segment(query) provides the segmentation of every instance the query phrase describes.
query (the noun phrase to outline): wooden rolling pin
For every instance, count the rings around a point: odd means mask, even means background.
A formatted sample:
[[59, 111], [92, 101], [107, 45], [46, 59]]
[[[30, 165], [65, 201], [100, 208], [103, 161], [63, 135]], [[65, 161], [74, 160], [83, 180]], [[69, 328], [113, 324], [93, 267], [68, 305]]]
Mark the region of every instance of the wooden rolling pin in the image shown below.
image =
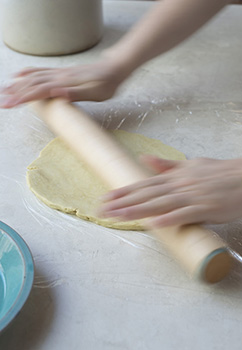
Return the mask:
[[[111, 189], [122, 187], [144, 179], [148, 176], [142, 168], [132, 160], [126, 152], [106, 130], [102, 130], [98, 124], [94, 121], [85, 113], [64, 100], [58, 99], [40, 101], [32, 103], [32, 109], [42, 118], [52, 131], [63, 139], [77, 154], [87, 164], [96, 172]], [[149, 227], [150, 233], [160, 240], [192, 277], [197, 277], [205, 281], [212, 283], [222, 280], [230, 271], [232, 259], [224, 242], [213, 232], [196, 225], [180, 226], [159, 229], [153, 229]]]

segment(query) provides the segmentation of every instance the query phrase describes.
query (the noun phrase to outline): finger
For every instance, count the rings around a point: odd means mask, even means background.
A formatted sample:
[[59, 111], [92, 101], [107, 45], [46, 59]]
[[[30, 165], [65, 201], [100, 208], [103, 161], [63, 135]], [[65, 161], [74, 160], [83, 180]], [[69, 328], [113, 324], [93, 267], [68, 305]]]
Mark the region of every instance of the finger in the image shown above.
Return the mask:
[[14, 80], [12, 84], [3, 89], [5, 94], [12, 94], [19, 91], [19, 90], [28, 88], [28, 87], [47, 83], [56, 82], [56, 86], [62, 87], [65, 86], [69, 87], [70, 86], [74, 86], [79, 84], [79, 79], [78, 81], [76, 77], [71, 77], [65, 76], [60, 73], [64, 73], [59, 69], [49, 69], [45, 70], [41, 70], [37, 72], [24, 76], [26, 77], [17, 78]]
[[[72, 81], [65, 80], [59, 81], [48, 82], [43, 81], [42, 83], [34, 85], [34, 81], [29, 80], [31, 81], [25, 86], [18, 85], [18, 89], [16, 88], [14, 89], [18, 92], [13, 92], [12, 96], [6, 99], [6, 100], [2, 106], [4, 108], [11, 108], [20, 104], [28, 102], [35, 100], [43, 99], [53, 97], [66, 97], [65, 95], [57, 94], [53, 94], [53, 91], [62, 90], [65, 85], [72, 84]], [[37, 79], [36, 82], [37, 84]], [[58, 84], [58, 89], [57, 87]]]
[[9, 87], [13, 85], [13, 80], [10, 81], [12, 82], [8, 82], [8, 83], [3, 85], [3, 86], [0, 87], [0, 94], [4, 94], [7, 92], [5, 92]]
[[11, 96], [11, 97], [4, 95], [6, 96], [2, 96], [1, 99], [0, 104], [0, 108], [11, 108], [17, 105], [18, 103], [16, 102], [20, 99], [16, 96]]
[[208, 207], [207, 207], [203, 205], [197, 205], [193, 206], [189, 206], [181, 208], [179, 208], [170, 212], [151, 218], [148, 219], [148, 224], [150, 228], [162, 228], [166, 226], [179, 226], [189, 224], [193, 224], [208, 223]]
[[52, 68], [36, 68], [32, 67], [34, 68], [29, 67], [31, 68], [26, 68], [22, 70], [21, 71], [14, 74], [14, 77], [22, 77], [26, 76], [30, 74], [43, 72], [47, 71], [49, 72], [54, 69]]
[[101, 196], [100, 200], [103, 202], [105, 202], [112, 201], [127, 195], [133, 191], [134, 185], [130, 185], [130, 186], [123, 187], [109, 192]]
[[178, 166], [179, 162], [177, 161], [167, 160], [151, 155], [142, 155], [141, 158], [142, 162], [144, 163], [153, 170], [154, 170], [158, 173], [160, 173], [171, 169], [177, 166]]
[[103, 215], [105, 217], [119, 217], [123, 220], [134, 220], [154, 216], [161, 215], [166, 213], [178, 209], [176, 208], [186, 207], [189, 202], [189, 197], [183, 194], [176, 194], [172, 195], [164, 196], [160, 198], [156, 198], [146, 202], [139, 204], [123, 208], [106, 211]]
[[0, 95], [0, 108], [5, 108], [4, 105], [5, 102], [7, 98], [6, 96]]
[[163, 196], [173, 191], [174, 187], [170, 184], [167, 185], [155, 186], [147, 188], [143, 188], [140, 190], [133, 192], [130, 193], [123, 197], [119, 198], [107, 203], [102, 205], [100, 209], [100, 212], [104, 213], [113, 210], [115, 210], [147, 202], [147, 201], [154, 200], [155, 198]]
[[48, 84], [43, 84], [33, 89], [34, 88], [27, 89], [27, 90], [20, 94], [16, 94], [8, 98], [3, 102], [2, 107], [5, 108], [11, 108], [23, 103], [26, 103], [35, 100], [45, 99], [50, 97], [50, 92], [54, 85], [50, 83], [46, 83]]
[[[154, 176], [152, 177], [145, 179], [147, 180], [140, 181], [131, 185], [120, 188], [109, 192], [102, 196], [101, 199], [104, 202], [106, 202], [114, 200], [122, 197], [127, 195], [132, 192], [134, 192], [140, 189], [147, 188], [149, 188], [148, 191], [151, 186], [156, 186], [156, 185], [160, 186], [165, 183], [168, 182], [169, 178], [165, 176]], [[175, 186], [175, 185], [176, 184], [172, 185]]]
[[33, 87], [37, 85], [46, 84], [50, 81], [49, 77], [45, 77], [41, 76], [43, 77], [33, 78], [34, 77], [24, 79], [20, 79], [10, 86], [6, 88], [4, 92], [9, 95], [21, 92], [23, 90], [27, 90], [31, 87]]

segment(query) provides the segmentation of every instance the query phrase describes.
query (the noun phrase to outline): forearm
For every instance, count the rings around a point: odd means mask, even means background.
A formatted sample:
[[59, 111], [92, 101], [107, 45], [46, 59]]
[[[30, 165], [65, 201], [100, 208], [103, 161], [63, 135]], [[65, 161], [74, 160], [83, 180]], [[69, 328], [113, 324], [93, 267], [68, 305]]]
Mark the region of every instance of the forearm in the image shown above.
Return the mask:
[[126, 79], [134, 70], [147, 61], [167, 51], [178, 44], [192, 34], [228, 3], [228, 0], [162, 0], [153, 6], [150, 12], [147, 13], [142, 20], [135, 25], [124, 37], [114, 45], [103, 53], [102, 58], [94, 64], [85, 66], [81, 65], [64, 69], [48, 69], [50, 70], [32, 68], [24, 70], [18, 74], [19, 79], [3, 91], [6, 97], [0, 106], [3, 108], [10, 108], [20, 104], [36, 100], [57, 97], [61, 97], [73, 101], [78, 101], [82, 100], [91, 101], [102, 101], [112, 97], [120, 83]]
[[149, 12], [116, 44], [106, 51], [108, 57], [115, 60], [126, 67], [126, 74], [129, 74], [138, 67], [147, 61], [169, 50], [177, 45], [191, 35], [223, 8], [230, 1], [226, 0], [160, 0]]

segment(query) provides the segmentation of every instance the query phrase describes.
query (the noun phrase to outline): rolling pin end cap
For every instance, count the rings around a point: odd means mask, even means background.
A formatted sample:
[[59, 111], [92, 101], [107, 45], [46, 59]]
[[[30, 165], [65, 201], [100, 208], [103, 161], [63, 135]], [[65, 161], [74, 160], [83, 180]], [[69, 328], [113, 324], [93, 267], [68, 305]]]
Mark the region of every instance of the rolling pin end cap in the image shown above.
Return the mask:
[[199, 271], [200, 278], [204, 281], [208, 283], [216, 283], [224, 279], [229, 273], [231, 269], [232, 265], [232, 257], [227, 248], [226, 247], [215, 250], [204, 259], [200, 268]]

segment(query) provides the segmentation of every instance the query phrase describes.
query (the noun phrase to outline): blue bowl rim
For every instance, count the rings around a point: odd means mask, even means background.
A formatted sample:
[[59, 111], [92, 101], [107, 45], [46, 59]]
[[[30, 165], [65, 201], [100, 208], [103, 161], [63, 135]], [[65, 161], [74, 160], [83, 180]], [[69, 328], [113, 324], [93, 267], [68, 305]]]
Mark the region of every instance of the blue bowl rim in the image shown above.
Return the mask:
[[0, 320], [0, 332], [2, 332], [17, 315], [20, 311], [25, 303], [29, 295], [33, 285], [34, 275], [34, 264], [31, 252], [26, 243], [23, 239], [17, 232], [7, 225], [0, 220], [0, 229], [10, 237], [15, 243], [22, 257], [24, 265], [24, 277], [22, 286], [20, 291], [15, 301], [9, 310]]

